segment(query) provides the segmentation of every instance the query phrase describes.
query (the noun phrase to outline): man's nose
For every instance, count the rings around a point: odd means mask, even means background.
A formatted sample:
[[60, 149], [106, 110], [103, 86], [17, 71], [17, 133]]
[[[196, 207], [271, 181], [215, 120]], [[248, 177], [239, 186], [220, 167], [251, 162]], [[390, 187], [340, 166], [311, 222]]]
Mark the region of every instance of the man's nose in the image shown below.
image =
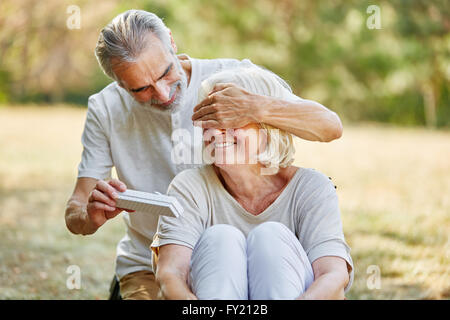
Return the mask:
[[161, 84], [157, 83], [154, 88], [155, 98], [161, 102], [164, 103], [169, 101], [170, 99], [170, 86], [166, 84]]

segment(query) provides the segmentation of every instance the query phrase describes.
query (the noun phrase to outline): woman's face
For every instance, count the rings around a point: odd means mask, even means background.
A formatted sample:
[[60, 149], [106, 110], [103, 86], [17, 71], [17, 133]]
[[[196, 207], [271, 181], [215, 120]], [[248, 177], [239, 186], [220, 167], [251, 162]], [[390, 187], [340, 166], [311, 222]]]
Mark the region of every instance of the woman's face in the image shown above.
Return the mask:
[[204, 151], [207, 158], [211, 160], [217, 166], [242, 165], [257, 164], [257, 155], [265, 149], [267, 136], [265, 130], [255, 123], [251, 123], [243, 127], [234, 129], [204, 129], [203, 134], [205, 145]]

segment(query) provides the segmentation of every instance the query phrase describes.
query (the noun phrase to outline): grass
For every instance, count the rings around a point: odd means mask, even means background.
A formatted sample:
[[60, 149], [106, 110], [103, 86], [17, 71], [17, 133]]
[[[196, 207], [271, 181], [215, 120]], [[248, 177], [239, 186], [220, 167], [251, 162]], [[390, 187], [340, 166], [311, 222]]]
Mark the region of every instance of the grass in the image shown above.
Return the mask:
[[[346, 238], [351, 248], [356, 271], [354, 284], [348, 295], [349, 299], [450, 299], [450, 132], [366, 125], [346, 127], [343, 137], [337, 141], [325, 144], [296, 140], [296, 165], [315, 168], [331, 177], [337, 187]], [[114, 272], [115, 246], [124, 233], [124, 225], [120, 218], [111, 220], [94, 235], [85, 237], [72, 235], [66, 228], [64, 220], [65, 204], [72, 190], [82, 149], [80, 139], [86, 110], [61, 106], [44, 108], [30, 107], [0, 108], [0, 299], [107, 299], [110, 280]], [[70, 265], [79, 265], [81, 272], [81, 289], [69, 290], [65, 284], [70, 275], [66, 272]], [[373, 265], [377, 266], [381, 272], [381, 288], [371, 290], [368, 285], [371, 275], [368, 268]]]
[[[351, 248], [356, 271], [354, 284], [349, 294], [350, 299], [449, 299], [450, 292], [450, 133], [420, 129], [412, 129], [366, 125], [346, 128], [342, 138], [329, 144], [310, 143], [298, 140], [296, 145], [297, 155], [296, 164], [317, 169], [331, 177], [337, 187], [346, 239]], [[367, 283], [371, 275], [369, 265], [378, 266], [381, 272], [381, 288], [370, 290]]]

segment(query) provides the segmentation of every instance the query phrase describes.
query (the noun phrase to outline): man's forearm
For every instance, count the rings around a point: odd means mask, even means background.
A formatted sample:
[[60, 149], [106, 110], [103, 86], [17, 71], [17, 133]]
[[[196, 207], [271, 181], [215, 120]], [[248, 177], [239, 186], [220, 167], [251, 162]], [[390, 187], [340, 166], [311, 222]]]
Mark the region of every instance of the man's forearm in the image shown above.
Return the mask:
[[342, 124], [337, 114], [317, 102], [309, 100], [304, 100], [297, 102], [290, 102], [270, 97], [264, 97], [262, 103], [258, 103], [258, 121], [264, 123], [268, 124], [291, 133], [296, 136], [305, 140], [327, 142], [337, 139], [342, 135]]

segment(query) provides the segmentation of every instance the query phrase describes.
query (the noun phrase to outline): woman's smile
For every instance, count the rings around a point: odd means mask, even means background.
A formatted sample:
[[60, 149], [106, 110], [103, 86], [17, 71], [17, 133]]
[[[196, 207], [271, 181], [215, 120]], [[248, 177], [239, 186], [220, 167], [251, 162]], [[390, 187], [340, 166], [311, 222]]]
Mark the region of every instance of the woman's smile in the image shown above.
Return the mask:
[[237, 143], [233, 142], [225, 142], [223, 143], [214, 143], [214, 147], [217, 148], [227, 148], [231, 146], [233, 146]]

